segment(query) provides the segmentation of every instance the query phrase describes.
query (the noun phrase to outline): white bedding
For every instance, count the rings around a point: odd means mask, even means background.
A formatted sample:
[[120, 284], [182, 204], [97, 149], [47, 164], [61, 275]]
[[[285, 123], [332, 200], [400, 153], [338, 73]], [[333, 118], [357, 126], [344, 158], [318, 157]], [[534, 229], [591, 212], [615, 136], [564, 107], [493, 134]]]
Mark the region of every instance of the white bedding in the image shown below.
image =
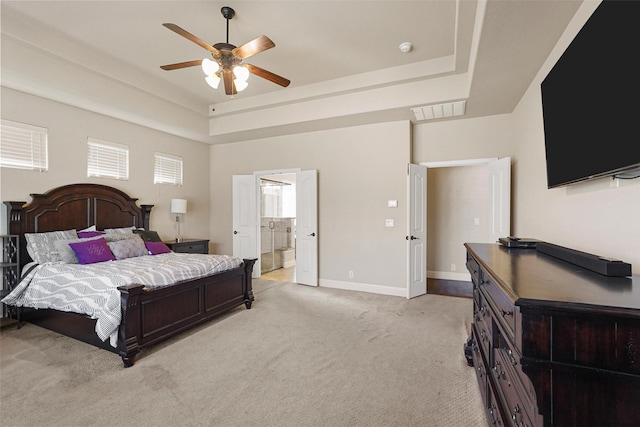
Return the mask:
[[111, 346], [116, 347], [118, 330], [121, 318], [120, 293], [116, 287], [132, 284], [142, 284], [148, 289], [163, 287], [182, 281], [193, 279], [217, 273], [238, 267], [242, 263], [241, 259], [225, 255], [212, 255], [185, 253], [167, 253], [156, 255], [150, 255], [85, 265], [75, 264], [47, 263], [38, 265], [25, 276], [11, 293], [2, 300], [3, 303], [20, 307], [47, 308], [84, 314], [97, 321], [95, 330], [99, 338], [104, 341], [109, 337]]

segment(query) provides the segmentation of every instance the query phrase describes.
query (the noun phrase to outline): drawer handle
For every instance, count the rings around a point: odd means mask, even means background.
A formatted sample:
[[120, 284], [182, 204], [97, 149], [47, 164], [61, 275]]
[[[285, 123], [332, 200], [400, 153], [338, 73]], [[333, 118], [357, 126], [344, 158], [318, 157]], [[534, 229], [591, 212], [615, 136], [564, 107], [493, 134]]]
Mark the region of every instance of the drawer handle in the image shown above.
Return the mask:
[[505, 375], [504, 371], [498, 371], [499, 367], [499, 363], [497, 360], [496, 363], [492, 369], [493, 373], [494, 371], [494, 376], [499, 380], [501, 377]]
[[507, 316], [508, 315], [513, 316], [513, 311], [508, 311], [501, 309], [501, 313], [503, 317]]
[[508, 348], [507, 353], [510, 358], [512, 365], [516, 366], [518, 362], [517, 361], [513, 355], [512, 350]]

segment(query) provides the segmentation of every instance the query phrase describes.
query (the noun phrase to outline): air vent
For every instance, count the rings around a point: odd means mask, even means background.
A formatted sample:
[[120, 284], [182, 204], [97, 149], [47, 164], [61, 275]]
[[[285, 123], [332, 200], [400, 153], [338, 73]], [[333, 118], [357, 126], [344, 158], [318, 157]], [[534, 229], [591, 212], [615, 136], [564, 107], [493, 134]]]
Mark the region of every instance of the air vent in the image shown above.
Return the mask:
[[445, 118], [465, 115], [466, 101], [457, 101], [457, 102], [429, 105], [428, 106], [416, 107], [411, 109], [417, 121]]

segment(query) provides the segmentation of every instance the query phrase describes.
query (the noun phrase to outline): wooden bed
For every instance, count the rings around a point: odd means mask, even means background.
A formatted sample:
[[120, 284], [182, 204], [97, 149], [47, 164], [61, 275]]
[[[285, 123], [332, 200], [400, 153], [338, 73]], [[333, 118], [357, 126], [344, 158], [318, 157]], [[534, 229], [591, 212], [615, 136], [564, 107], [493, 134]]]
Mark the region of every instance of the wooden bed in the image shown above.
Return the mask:
[[[119, 286], [122, 318], [118, 331], [117, 348], [99, 339], [95, 331], [95, 321], [83, 315], [48, 309], [22, 309], [22, 319], [62, 334], [117, 353], [121, 356], [125, 367], [133, 366], [136, 356], [142, 348], [168, 338], [243, 304], [250, 310], [254, 298], [251, 279], [254, 259], [244, 259], [242, 265], [235, 269], [166, 287], [148, 290], [141, 285]], [[31, 261], [26, 249], [25, 233], [37, 233], [73, 229], [81, 230], [94, 225], [98, 230], [133, 226], [149, 230], [149, 221], [152, 205], [137, 205], [136, 199], [113, 187], [95, 184], [72, 184], [53, 189], [44, 194], [31, 194], [31, 203], [11, 201], [4, 202], [7, 207], [8, 234], [20, 235], [20, 258], [22, 266]]]

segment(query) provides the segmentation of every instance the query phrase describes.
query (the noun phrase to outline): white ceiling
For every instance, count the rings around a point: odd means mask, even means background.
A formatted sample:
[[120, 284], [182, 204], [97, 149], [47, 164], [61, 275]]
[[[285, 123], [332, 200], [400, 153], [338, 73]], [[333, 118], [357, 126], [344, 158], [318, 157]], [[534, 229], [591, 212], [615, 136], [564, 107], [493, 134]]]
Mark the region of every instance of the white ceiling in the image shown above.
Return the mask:
[[[469, 73], [466, 95], [453, 97], [466, 100], [466, 118], [511, 112], [580, 5], [580, 0], [506, 0], [344, 1], [47, 1], [2, 1], [2, 85], [91, 109], [96, 100], [82, 100], [82, 93], [75, 93], [72, 101], [61, 94], [69, 85], [52, 70], [38, 85], [32, 84], [36, 78], [20, 69], [17, 49], [41, 50], [53, 67], [63, 63], [108, 76], [111, 82], [133, 90], [151, 92], [194, 116], [194, 126], [171, 124], [164, 129], [144, 114], [133, 98], [128, 102], [103, 100], [102, 112], [208, 143], [228, 142], [270, 134], [240, 127], [211, 137], [208, 120], [217, 114], [228, 119], [235, 114], [246, 116], [267, 106], [300, 105], [321, 99], [338, 100], [340, 96], [448, 76]], [[210, 44], [226, 41], [226, 22], [219, 10], [223, 6], [232, 6], [237, 14], [229, 23], [229, 43], [239, 46], [263, 34], [272, 39], [277, 46], [249, 58], [245, 61], [290, 79], [292, 83], [287, 89], [255, 76], [250, 76], [248, 88], [233, 99], [207, 85], [199, 67], [168, 71], [160, 69], [161, 65], [209, 57], [206, 50], [162, 26], [166, 22], [174, 23]], [[420, 104], [403, 102], [398, 89], [398, 102], [367, 109], [366, 113], [348, 113], [333, 121], [335, 125], [382, 120], [413, 119], [410, 108]], [[278, 122], [271, 134], [321, 128], [329, 124], [318, 116], [318, 120]], [[410, 53], [401, 53], [399, 44], [406, 41], [414, 43]], [[441, 102], [453, 101], [443, 94]], [[38, 64], [45, 71], [48, 64]]]

